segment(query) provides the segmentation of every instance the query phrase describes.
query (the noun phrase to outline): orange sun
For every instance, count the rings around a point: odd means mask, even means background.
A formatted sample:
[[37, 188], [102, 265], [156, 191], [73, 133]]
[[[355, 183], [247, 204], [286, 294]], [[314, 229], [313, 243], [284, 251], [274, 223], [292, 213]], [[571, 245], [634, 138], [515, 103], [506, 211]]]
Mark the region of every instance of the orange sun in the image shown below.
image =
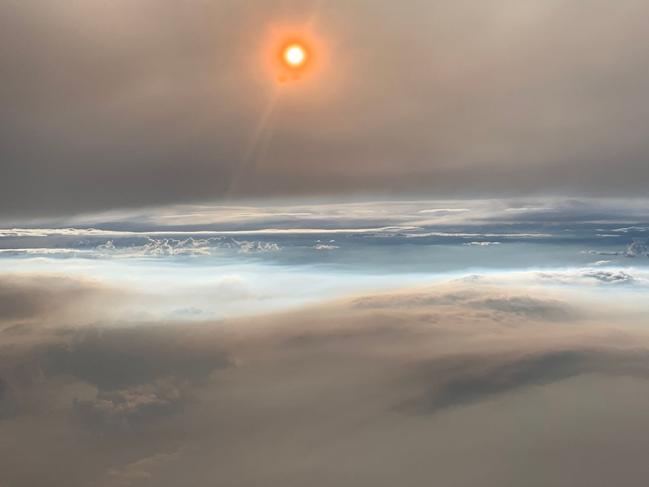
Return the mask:
[[325, 45], [315, 33], [309, 29], [283, 25], [275, 25], [269, 32], [268, 38], [264, 42], [262, 53], [265, 58], [265, 63], [272, 77], [280, 83], [284, 83], [305, 80], [321, 72], [325, 64], [327, 50]]
[[304, 66], [308, 60], [308, 52], [303, 44], [296, 42], [291, 42], [283, 47], [281, 54], [282, 61], [287, 68], [295, 70]]

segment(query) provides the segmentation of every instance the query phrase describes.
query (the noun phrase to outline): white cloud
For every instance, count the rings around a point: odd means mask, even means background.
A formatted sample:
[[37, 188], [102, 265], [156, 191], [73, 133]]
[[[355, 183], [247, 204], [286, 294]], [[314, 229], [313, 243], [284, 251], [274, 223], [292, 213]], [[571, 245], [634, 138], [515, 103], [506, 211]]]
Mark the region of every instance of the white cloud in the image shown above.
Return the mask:
[[96, 247], [97, 254], [124, 258], [145, 257], [201, 256], [212, 255], [223, 249], [230, 249], [242, 253], [273, 252], [281, 250], [280, 246], [276, 243], [259, 241], [239, 240], [227, 237], [194, 238], [190, 237], [183, 239], [166, 238], [160, 239], [148, 237], [146, 243], [139, 245], [130, 245], [118, 246], [111, 240]]
[[469, 246], [475, 246], [482, 247], [489, 246], [498, 245], [502, 242], [486, 241], [473, 241], [471, 242], [467, 242], [462, 245]]
[[602, 284], [630, 284], [645, 285], [649, 283], [646, 274], [636, 275], [626, 270], [620, 269], [593, 269], [585, 268], [572, 270], [538, 272], [537, 274], [542, 280], [549, 281], [553, 281], [558, 283], [575, 285]]
[[319, 251], [323, 251], [334, 250], [339, 248], [339, 246], [331, 244], [321, 243], [316, 243], [313, 248]]

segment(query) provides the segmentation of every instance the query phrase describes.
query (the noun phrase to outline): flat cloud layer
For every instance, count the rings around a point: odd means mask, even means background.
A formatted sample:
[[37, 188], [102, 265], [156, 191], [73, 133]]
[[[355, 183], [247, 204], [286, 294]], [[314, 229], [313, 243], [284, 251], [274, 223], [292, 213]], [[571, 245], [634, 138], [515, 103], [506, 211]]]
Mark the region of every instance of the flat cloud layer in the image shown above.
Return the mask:
[[[644, 0], [594, 1], [568, 0], [412, 1], [406, 6], [386, 1], [271, 2], [213, 1], [45, 1], [27, 0], [0, 5], [0, 58], [3, 68], [0, 123], [1, 160], [0, 205], [5, 216], [56, 214], [244, 196], [249, 197], [371, 193], [413, 193], [468, 197], [510, 194], [641, 194], [646, 188], [649, 149], [645, 132], [649, 117], [645, 88], [648, 84], [649, 5]], [[270, 30], [304, 25], [308, 20], [328, 51], [328, 64], [310, 78], [278, 88], [260, 58]]]
[[[613, 307], [592, 291], [557, 290], [544, 286], [474, 278], [423, 288], [356, 297], [288, 313], [210, 323], [145, 323], [123, 314], [119, 319], [103, 308], [118, 308], [125, 295], [94, 282], [3, 276], [0, 289], [11, 289], [20, 307], [0, 307], [0, 484], [15, 486], [51, 485], [52, 478], [68, 486], [287, 485], [345, 486], [440, 485], [477, 486], [643, 486], [646, 481], [646, 464], [649, 355], [641, 303], [618, 300]], [[62, 303], [54, 315], [44, 321], [55, 300]]]

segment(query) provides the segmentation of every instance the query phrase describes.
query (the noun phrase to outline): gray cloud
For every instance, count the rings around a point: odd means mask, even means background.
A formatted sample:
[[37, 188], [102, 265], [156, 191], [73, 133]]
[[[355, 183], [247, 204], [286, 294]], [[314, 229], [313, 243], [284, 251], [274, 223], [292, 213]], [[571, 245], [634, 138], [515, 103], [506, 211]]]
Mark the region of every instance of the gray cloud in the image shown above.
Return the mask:
[[583, 374], [617, 374], [638, 376], [646, 379], [649, 372], [649, 363], [647, 353], [628, 353], [619, 355], [611, 351], [577, 350], [567, 350], [547, 351], [542, 353], [523, 356], [503, 357], [491, 357], [486, 355], [473, 363], [471, 357], [456, 357], [449, 361], [434, 362], [422, 367], [422, 374], [428, 375], [436, 383], [424, 394], [401, 405], [401, 410], [430, 414], [448, 408], [468, 405], [506, 393], [512, 393], [531, 386], [541, 386], [560, 381]]
[[[0, 126], [1, 157], [0, 204], [5, 215], [45, 215], [222, 198], [340, 194], [363, 192], [479, 196], [510, 193], [642, 194], [646, 186], [648, 149], [644, 130], [649, 116], [645, 97], [649, 8], [644, 0], [582, 2], [578, 0], [520, 1], [413, 1], [405, 9], [389, 1], [323, 2], [300, 1], [255, 3], [225, 0], [217, 2], [125, 1], [54, 2], [28, 1], [4, 2], [0, 8], [0, 58], [3, 68]], [[269, 30], [279, 23], [303, 24], [315, 14], [315, 29], [329, 48], [330, 64], [310, 80], [284, 88], [269, 118], [269, 124], [251, 160], [245, 161], [251, 139], [274, 91], [273, 77], [262, 69], [258, 54]]]
[[622, 271], [593, 271], [584, 273], [583, 276], [587, 278], [591, 278], [605, 283], [621, 283], [626, 284], [635, 282], [632, 275], [626, 272]]
[[634, 241], [628, 245], [627, 248], [623, 254], [626, 257], [649, 257], [649, 246], [647, 242], [638, 241]]
[[[470, 404], [500, 394], [535, 385], [541, 385], [558, 381], [580, 373], [583, 369], [584, 354], [574, 351], [566, 352], [551, 352], [537, 356], [519, 358], [490, 366], [491, 359], [485, 357], [472, 367], [470, 362], [459, 358], [454, 360], [455, 367], [443, 363], [441, 370], [446, 373], [446, 381], [433, 387], [426, 395], [405, 404], [406, 409], [412, 409], [422, 412], [436, 412], [446, 408]], [[434, 377], [440, 368], [440, 364], [434, 364], [428, 373]]]
[[482, 292], [478, 292], [468, 289], [462, 289], [457, 291], [440, 293], [433, 290], [427, 293], [413, 292], [400, 294], [372, 296], [359, 298], [354, 301], [354, 306], [366, 309], [420, 308], [430, 306], [461, 306], [471, 309], [479, 309], [521, 316], [530, 319], [553, 320], [574, 319], [576, 311], [570, 304], [556, 300], [545, 298], [539, 299], [525, 295], [493, 295], [485, 297]]
[[85, 426], [102, 430], [106, 434], [114, 433], [115, 428], [136, 428], [153, 420], [172, 414], [181, 412], [185, 403], [190, 399], [184, 389], [172, 379], [160, 379], [146, 384], [123, 389], [104, 391], [100, 390], [94, 399], [83, 399], [74, 401], [74, 411], [83, 421]]
[[189, 380], [197, 381], [206, 379], [212, 371], [230, 365], [226, 354], [216, 348], [189, 344], [177, 328], [168, 329], [143, 325], [137, 327], [122, 329], [105, 329], [81, 331], [68, 343], [48, 348], [43, 357], [47, 363], [46, 368], [53, 374], [69, 374], [94, 385], [103, 390], [114, 390], [148, 383], [170, 375], [176, 375]]
[[551, 320], [558, 320], [574, 318], [572, 309], [568, 304], [556, 301], [545, 299], [537, 299], [527, 296], [507, 296], [505, 297], [493, 297], [476, 301], [472, 305], [507, 313], [511, 313], [533, 319], [537, 318]]
[[157, 453], [148, 457], [142, 458], [132, 462], [120, 469], [110, 469], [106, 477], [98, 482], [97, 486], [110, 487], [128, 487], [143, 482], [148, 482], [154, 475], [159, 476], [166, 476], [173, 475], [173, 470], [168, 471], [170, 464], [172, 469], [179, 458], [186, 454], [186, 450], [182, 448], [172, 453]]

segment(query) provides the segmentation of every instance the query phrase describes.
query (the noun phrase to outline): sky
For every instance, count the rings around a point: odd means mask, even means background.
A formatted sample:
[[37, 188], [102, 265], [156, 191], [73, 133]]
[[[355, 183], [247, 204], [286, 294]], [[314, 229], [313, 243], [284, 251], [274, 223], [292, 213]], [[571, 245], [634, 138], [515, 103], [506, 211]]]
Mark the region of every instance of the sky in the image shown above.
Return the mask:
[[[649, 395], [649, 196], [648, 100], [649, 3], [639, 0], [440, 0], [396, 2], [385, 0], [6, 0], [0, 8], [0, 487], [231, 487], [280, 486], [646, 487]], [[307, 63], [293, 68], [281, 60], [286, 46], [303, 46]]]
[[[438, 199], [529, 195], [640, 196], [646, 193], [648, 147], [644, 128], [649, 121], [645, 88], [649, 81], [646, 21], [649, 7], [643, 0], [555, 0], [411, 1], [405, 6], [391, 1], [270, 1], [72, 0], [64, 2], [28, 0], [2, 2], [0, 32], [3, 81], [0, 93], [3, 173], [0, 184], [0, 204], [6, 214], [31, 216], [69, 214], [126, 207], [188, 203], [230, 197], [266, 198], [372, 195], [395, 198], [404, 193]], [[312, 40], [320, 50], [318, 67], [300, 82], [279, 86], [264, 57], [276, 34], [295, 32]]]

